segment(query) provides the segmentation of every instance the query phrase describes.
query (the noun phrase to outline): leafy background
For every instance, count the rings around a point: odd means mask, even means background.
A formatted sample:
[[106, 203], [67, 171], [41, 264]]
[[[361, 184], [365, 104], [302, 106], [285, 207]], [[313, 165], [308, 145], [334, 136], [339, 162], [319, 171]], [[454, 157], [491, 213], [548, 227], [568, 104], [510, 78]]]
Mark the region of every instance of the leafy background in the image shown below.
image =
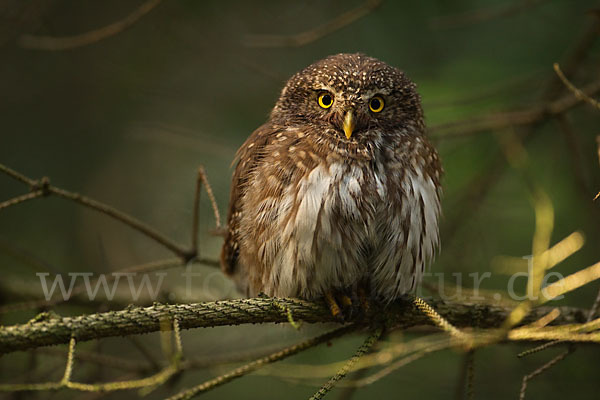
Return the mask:
[[[585, 234], [586, 246], [555, 269], [565, 276], [597, 261], [600, 237], [598, 204], [591, 201], [600, 186], [596, 137], [599, 133], [597, 110], [583, 104], [567, 114], [576, 139], [568, 139], [552, 117], [530, 129], [521, 127], [466, 135], [440, 130], [439, 125], [505, 110], [526, 109], [544, 103], [544, 89], [554, 77], [552, 63], [567, 60], [579, 38], [598, 20], [598, 2], [584, 0], [512, 2], [506, 0], [385, 2], [362, 18], [302, 47], [253, 47], [252, 39], [255, 34], [285, 35], [310, 30], [361, 4], [357, 1], [165, 1], [126, 31], [88, 46], [64, 51], [44, 51], [19, 47], [21, 34], [68, 36], [95, 29], [124, 17], [143, 2], [110, 0], [99, 2], [55, 1], [7, 1], [0, 5], [0, 113], [4, 125], [0, 133], [0, 162], [32, 177], [49, 176], [54, 184], [89, 196], [123, 209], [181, 243], [188, 243], [196, 167], [204, 164], [222, 212], [226, 210], [234, 152], [250, 133], [264, 121], [286, 79], [297, 70], [327, 55], [340, 52], [363, 52], [403, 69], [418, 85], [432, 137], [442, 157], [446, 173], [441, 253], [431, 269], [453, 283], [452, 273], [463, 273], [463, 286], [473, 286], [469, 273], [494, 272], [481, 286], [495, 292], [505, 289], [509, 277], [493, 270], [498, 255], [521, 257], [531, 253], [531, 240], [535, 226], [530, 196], [520, 173], [505, 163], [499, 141], [503, 136], [532, 134], [526, 142], [528, 174], [551, 198], [556, 216], [553, 243], [578, 230]], [[125, 226], [56, 197], [26, 203], [0, 212], [0, 303], [10, 303], [42, 295], [35, 272], [91, 271], [102, 274], [170, 255], [167, 251]], [[450, 349], [421, 360], [354, 394], [355, 398], [392, 397], [444, 399], [455, 395], [462, 355]], [[507, 345], [480, 350], [476, 357], [475, 398], [516, 398], [522, 378], [561, 350], [555, 349], [522, 359], [515, 357], [525, 346]], [[307, 326], [299, 333], [288, 327], [256, 326], [184, 331], [185, 353], [208, 356], [291, 342], [320, 328]], [[529, 398], [596, 398], [598, 391], [598, 349], [589, 346], [530, 383]], [[209, 398], [253, 397], [270, 398], [307, 398], [317, 387], [254, 374], [205, 395]], [[175, 301], [209, 300], [233, 295], [230, 284], [210, 267], [194, 266], [208, 277], [190, 299], [180, 296], [184, 285], [179, 270], [170, 272], [160, 299]], [[353, 336], [325, 349], [314, 349], [286, 362], [316, 364], [347, 358], [362, 339]], [[205, 196], [201, 207], [202, 255], [216, 259], [221, 239], [209, 234], [215, 222]], [[572, 79], [579, 87], [598, 78], [600, 40], [596, 39]], [[22, 353], [0, 358], [2, 382], [16, 381], [28, 366], [28, 354]], [[102, 340], [101, 351], [134, 359], [141, 357], [130, 343], [121, 339]], [[597, 282], [570, 294], [562, 303], [589, 308], [598, 289]], [[23, 187], [0, 175], [0, 200], [22, 193]], [[216, 372], [210, 369], [186, 373], [177, 386], [196, 384]], [[43, 356], [38, 367], [60, 377], [63, 359]], [[94, 305], [61, 305], [55, 309], [64, 316], [94, 311]], [[26, 321], [40, 310], [0, 315], [2, 325]], [[490, 186], [488, 191], [471, 202], [465, 196], [474, 188]], [[94, 372], [92, 366], [83, 366], [75, 372], [82, 380]], [[466, 22], [455, 16], [479, 10], [479, 18]], [[140, 341], [156, 348], [160, 335], [147, 335]], [[61, 391], [56, 398], [87, 398], [80, 394]], [[103, 379], [124, 377], [121, 371], [105, 371]], [[150, 395], [159, 397], [174, 391], [168, 386]], [[510, 11], [487, 19], [485, 13], [506, 9]], [[127, 393], [115, 393], [106, 398], [129, 398]], [[413, 332], [389, 340], [412, 339]], [[496, 175], [488, 172], [495, 163], [499, 165]], [[516, 289], [524, 291], [524, 279]], [[107, 303], [103, 309], [120, 307]], [[83, 345], [94, 351], [96, 344]]]

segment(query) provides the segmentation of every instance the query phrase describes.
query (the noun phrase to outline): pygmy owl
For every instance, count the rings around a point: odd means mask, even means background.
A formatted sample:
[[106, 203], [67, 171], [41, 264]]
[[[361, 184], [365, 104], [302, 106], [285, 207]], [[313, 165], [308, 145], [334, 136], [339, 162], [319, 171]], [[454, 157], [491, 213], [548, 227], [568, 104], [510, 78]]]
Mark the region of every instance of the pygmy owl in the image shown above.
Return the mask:
[[414, 83], [399, 70], [379, 60], [360, 54], [337, 54], [319, 61], [298, 72], [287, 82], [267, 122], [251, 134], [237, 153], [237, 164], [233, 177], [228, 217], [228, 230], [220, 259], [224, 272], [232, 277], [241, 291], [251, 297], [262, 292], [270, 296], [312, 299], [325, 297], [335, 314], [336, 300], [345, 299], [357, 290], [383, 302], [388, 302], [415, 289], [422, 278], [425, 266], [432, 260], [438, 244], [442, 168], [436, 151], [426, 138], [421, 102]]

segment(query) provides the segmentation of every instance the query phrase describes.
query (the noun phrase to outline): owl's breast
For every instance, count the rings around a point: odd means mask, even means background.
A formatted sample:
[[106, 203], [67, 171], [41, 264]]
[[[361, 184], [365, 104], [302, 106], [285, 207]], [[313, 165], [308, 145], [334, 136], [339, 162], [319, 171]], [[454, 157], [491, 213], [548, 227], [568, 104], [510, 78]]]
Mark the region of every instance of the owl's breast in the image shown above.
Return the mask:
[[387, 191], [384, 177], [374, 174], [369, 165], [338, 161], [330, 163], [318, 163], [311, 169], [306, 169], [297, 181], [291, 181], [282, 191], [281, 201], [276, 205], [272, 204], [274, 211], [271, 216], [272, 229], [262, 229], [266, 234], [257, 239], [259, 246], [257, 253], [261, 261], [269, 265], [269, 272], [262, 277], [264, 288], [277, 287], [273, 294], [312, 298], [321, 295], [332, 287], [346, 287], [355, 284], [367, 271], [367, 257], [376, 226], [375, 220], [378, 206], [384, 203]]
[[297, 151], [298, 159], [289, 158], [285, 168], [262, 168], [263, 174], [254, 176], [244, 200], [242, 229], [244, 239], [239, 253], [254, 286], [253, 294], [264, 292], [270, 295], [315, 298], [332, 289], [350, 287], [367, 278], [380, 292], [389, 281], [392, 293], [383, 297], [391, 298], [412, 288], [417, 280], [411, 278], [419, 271], [425, 258], [420, 249], [425, 243], [432, 242], [429, 238], [431, 223], [426, 231], [419, 225], [422, 220], [429, 222], [428, 214], [421, 207], [428, 205], [431, 196], [429, 180], [422, 181], [410, 177], [409, 171], [398, 165], [392, 166], [377, 158], [363, 162], [352, 159], [326, 156], [319, 158], [309, 152]]

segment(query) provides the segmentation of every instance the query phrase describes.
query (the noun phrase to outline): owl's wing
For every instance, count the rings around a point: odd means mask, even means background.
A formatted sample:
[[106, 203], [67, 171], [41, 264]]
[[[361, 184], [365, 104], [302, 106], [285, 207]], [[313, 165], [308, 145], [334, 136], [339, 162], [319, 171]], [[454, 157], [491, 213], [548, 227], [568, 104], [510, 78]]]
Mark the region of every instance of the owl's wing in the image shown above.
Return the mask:
[[239, 223], [241, 215], [241, 200], [244, 195], [254, 171], [261, 161], [265, 156], [265, 148], [269, 139], [278, 132], [278, 128], [271, 123], [266, 123], [253, 132], [239, 149], [233, 162], [237, 164], [233, 175], [230, 196], [228, 215], [228, 227], [221, 253], [221, 265], [224, 272], [228, 274], [234, 274], [239, 254]]

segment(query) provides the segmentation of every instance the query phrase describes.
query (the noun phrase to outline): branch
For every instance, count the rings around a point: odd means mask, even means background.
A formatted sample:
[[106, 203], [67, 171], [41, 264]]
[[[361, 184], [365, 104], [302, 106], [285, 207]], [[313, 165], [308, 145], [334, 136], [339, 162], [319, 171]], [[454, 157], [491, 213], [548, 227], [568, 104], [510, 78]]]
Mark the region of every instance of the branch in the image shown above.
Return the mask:
[[198, 239], [200, 190], [203, 183], [214, 212], [217, 232], [221, 230], [220, 221], [220, 216], [213, 192], [203, 167], [199, 168], [197, 177], [193, 208], [192, 233], [191, 237], [192, 247], [188, 249], [180, 245], [160, 232], [129, 214], [89, 197], [51, 185], [48, 177], [44, 177], [39, 180], [32, 179], [0, 163], [0, 172], [28, 186], [30, 193], [12, 198], [0, 203], [0, 210], [28, 201], [53, 195], [66, 199], [101, 213], [122, 223], [141, 233], [171, 251], [185, 262], [198, 258]]
[[[487, 131], [504, 129], [510, 127], [519, 126], [532, 125], [542, 122], [552, 116], [556, 116], [564, 113], [582, 102], [583, 97], [579, 98], [569, 94], [558, 99], [541, 106], [532, 107], [527, 109], [509, 112], [501, 112], [487, 116], [443, 124], [431, 127], [428, 131], [436, 139], [444, 139], [454, 137], [463, 137]], [[600, 79], [583, 87], [580, 91], [584, 96], [590, 97], [600, 92]]]
[[[337, 322], [324, 303], [316, 303], [293, 299], [253, 298], [191, 304], [156, 304], [150, 307], [130, 307], [124, 310], [71, 317], [56, 318], [44, 320], [34, 320], [24, 324], [4, 327], [0, 327], [0, 354], [46, 346], [68, 343], [73, 336], [79, 342], [96, 339], [161, 331], [161, 321], [167, 319], [179, 321], [180, 329], [261, 323], [282, 323], [288, 321], [288, 313], [276, 304], [282, 305], [292, 313], [296, 321], [303, 321], [307, 323]], [[459, 327], [488, 328], [498, 327], [510, 313], [511, 309], [492, 305], [461, 303], [448, 303], [441, 300], [430, 301], [431, 306], [444, 318], [454, 325]], [[400, 300], [383, 313], [374, 314], [386, 319], [388, 326], [404, 328], [420, 325], [433, 325], [432, 320], [411, 303]], [[553, 325], [561, 325], [585, 322], [587, 315], [585, 310], [567, 307], [562, 307], [560, 316], [553, 321]], [[521, 323], [525, 324], [535, 321], [550, 312], [550, 307], [540, 307], [532, 310]]]
[[435, 17], [430, 20], [429, 26], [434, 29], [445, 29], [461, 27], [468, 25], [486, 22], [495, 19], [511, 16], [522, 12], [529, 8], [540, 4], [543, 0], [519, 0], [515, 2], [492, 7], [466, 11], [462, 13]]
[[569, 90], [573, 93], [575, 97], [581, 101], [585, 101], [594, 107], [600, 110], [600, 102], [590, 97], [583, 92], [572, 84], [566, 77], [560, 67], [558, 63], [554, 63], [553, 67], [556, 73], [560, 79]]
[[301, 47], [316, 41], [350, 24], [367, 15], [382, 4], [382, 0], [367, 0], [364, 4], [354, 9], [348, 11], [340, 15], [328, 22], [324, 24], [307, 31], [289, 35], [260, 34], [248, 35], [245, 39], [245, 45], [249, 47]]
[[18, 42], [22, 47], [31, 49], [55, 51], [58, 50], [66, 50], [84, 46], [98, 42], [104, 39], [115, 35], [125, 30], [130, 27], [142, 17], [156, 7], [162, 0], [149, 0], [123, 19], [101, 28], [73, 36], [56, 37], [50, 36], [22, 35]]

